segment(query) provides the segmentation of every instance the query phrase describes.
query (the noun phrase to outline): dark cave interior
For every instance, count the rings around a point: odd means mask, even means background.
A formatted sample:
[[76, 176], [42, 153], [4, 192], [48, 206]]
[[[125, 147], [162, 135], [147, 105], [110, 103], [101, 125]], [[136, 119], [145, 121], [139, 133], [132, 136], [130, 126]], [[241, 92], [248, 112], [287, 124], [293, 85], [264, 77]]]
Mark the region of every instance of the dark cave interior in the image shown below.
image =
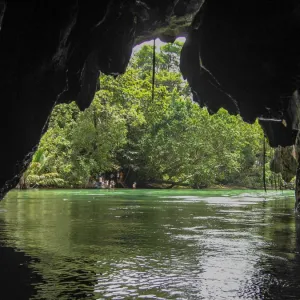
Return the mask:
[[297, 136], [299, 123], [298, 96], [300, 56], [300, 43], [297, 37], [300, 30], [300, 4], [297, 0], [275, 1], [265, 0], [246, 2], [235, 0], [222, 1], [214, 0], [168, 0], [164, 1], [150, 0], [107, 0], [91, 2], [76, 0], [56, 1], [26, 1], [22, 2], [0, 1], [0, 90], [1, 106], [0, 129], [2, 144], [1, 150], [0, 198], [18, 182], [20, 175], [29, 163], [32, 154], [42, 134], [46, 129], [47, 119], [55, 103], [66, 103], [75, 100], [81, 109], [87, 108], [93, 99], [95, 91], [99, 88], [98, 79], [100, 72], [116, 76], [125, 72], [133, 48], [136, 44], [157, 37], [164, 41], [171, 42], [179, 36], [187, 36], [181, 55], [181, 72], [189, 83], [195, 100], [202, 106], [207, 106], [211, 114], [223, 107], [233, 114], [240, 114], [245, 121], [252, 123], [257, 118], [261, 118], [260, 122], [272, 147], [294, 145]]

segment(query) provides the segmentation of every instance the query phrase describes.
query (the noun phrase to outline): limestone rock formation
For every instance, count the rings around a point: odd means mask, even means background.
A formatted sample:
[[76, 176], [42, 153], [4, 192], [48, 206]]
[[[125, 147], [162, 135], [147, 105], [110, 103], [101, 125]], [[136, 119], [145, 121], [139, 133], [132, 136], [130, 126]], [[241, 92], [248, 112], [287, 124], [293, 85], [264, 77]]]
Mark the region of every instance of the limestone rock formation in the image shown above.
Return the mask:
[[10, 187], [15, 186], [22, 172], [27, 165], [42, 133], [46, 128], [47, 119], [55, 103], [76, 101], [81, 109], [88, 107], [94, 96], [95, 91], [99, 88], [98, 82], [99, 72], [107, 74], [117, 75], [125, 72], [133, 46], [138, 43], [156, 36], [168, 41], [175, 40], [177, 35], [186, 33], [191, 22], [202, 4], [202, 0], [184, 0], [148, 1], [126, 0], [79, 1], [75, 0], [57, 1], [46, 1], [0, 2], [0, 47], [1, 51], [0, 60], [0, 96], [1, 102], [0, 131], [1, 135], [0, 194], [0, 199]]
[[270, 167], [271, 171], [277, 173], [281, 173], [282, 177], [285, 182], [289, 182], [295, 177], [297, 169], [298, 162], [297, 161], [297, 153], [299, 153], [299, 148], [297, 151], [295, 146], [290, 146], [286, 147], [279, 147], [275, 150], [273, 159], [272, 159], [270, 163]]
[[241, 115], [245, 121], [252, 122], [258, 117], [264, 119], [261, 123], [270, 140], [271, 146], [294, 144], [296, 133], [293, 127], [295, 112], [290, 112], [297, 107], [290, 104], [295, 100], [292, 96], [299, 86], [299, 51], [300, 43], [295, 39], [300, 29], [300, 4], [296, 1], [252, 1], [246, 1], [230, 0], [226, 1], [208, 0], [203, 5], [200, 12], [195, 19], [192, 29], [182, 52], [181, 69], [193, 89], [194, 97], [201, 105], [207, 105], [212, 113], [223, 107], [232, 113]]

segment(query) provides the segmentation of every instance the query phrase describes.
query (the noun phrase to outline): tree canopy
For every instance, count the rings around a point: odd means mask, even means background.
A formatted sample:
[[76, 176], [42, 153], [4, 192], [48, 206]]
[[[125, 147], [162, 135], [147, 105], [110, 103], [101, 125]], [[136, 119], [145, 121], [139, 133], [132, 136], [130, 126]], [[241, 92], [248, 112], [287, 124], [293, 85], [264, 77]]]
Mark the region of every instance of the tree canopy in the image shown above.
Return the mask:
[[[239, 116], [230, 115], [222, 108], [214, 115], [210, 115], [206, 109], [193, 102], [188, 84], [183, 80], [179, 70], [179, 60], [182, 43], [176, 42], [162, 46], [156, 54], [155, 96], [152, 101], [152, 46], [145, 45], [133, 56], [125, 74], [116, 78], [109, 76], [101, 75], [99, 80], [101, 88], [96, 94], [92, 105], [81, 113], [75, 103], [57, 105], [53, 110], [47, 131], [42, 138], [28, 170], [24, 176], [28, 185], [33, 186], [82, 187], [88, 185], [92, 177], [96, 177], [100, 174], [123, 170], [130, 175], [127, 180], [137, 180], [140, 184], [167, 183], [174, 185], [185, 185], [193, 187], [207, 187], [215, 184], [255, 187], [262, 187], [263, 154], [262, 149], [263, 133], [258, 123], [251, 125], [243, 122]], [[270, 159], [270, 148], [266, 156]], [[272, 176], [268, 172], [268, 178]]]

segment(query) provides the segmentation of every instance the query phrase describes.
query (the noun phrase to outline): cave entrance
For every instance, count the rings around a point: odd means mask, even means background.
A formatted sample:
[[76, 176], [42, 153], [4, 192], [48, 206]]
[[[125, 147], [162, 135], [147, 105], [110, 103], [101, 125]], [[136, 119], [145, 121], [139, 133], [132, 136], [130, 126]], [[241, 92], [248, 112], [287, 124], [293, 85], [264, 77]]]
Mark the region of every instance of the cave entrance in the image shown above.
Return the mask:
[[84, 111], [80, 111], [75, 103], [56, 105], [51, 114], [48, 129], [41, 140], [29, 167], [20, 180], [18, 188], [66, 188], [127, 187], [160, 188], [185, 187], [200, 188], [228, 186], [232, 187], [263, 188], [263, 168], [266, 167], [266, 183], [269, 188], [282, 188], [286, 185], [281, 176], [273, 174], [268, 167], [274, 152], [268, 145], [265, 154], [262, 148], [264, 135], [257, 121], [251, 125], [246, 123], [238, 116], [232, 116], [223, 108], [213, 115], [193, 101], [189, 85], [182, 77], [179, 68], [180, 54], [184, 38], [169, 44], [156, 40], [156, 51], [154, 97], [152, 93], [153, 65], [153, 42], [150, 41], [134, 47], [130, 63], [125, 74], [116, 78], [102, 74], [99, 79], [101, 88], [96, 94], [92, 105]]

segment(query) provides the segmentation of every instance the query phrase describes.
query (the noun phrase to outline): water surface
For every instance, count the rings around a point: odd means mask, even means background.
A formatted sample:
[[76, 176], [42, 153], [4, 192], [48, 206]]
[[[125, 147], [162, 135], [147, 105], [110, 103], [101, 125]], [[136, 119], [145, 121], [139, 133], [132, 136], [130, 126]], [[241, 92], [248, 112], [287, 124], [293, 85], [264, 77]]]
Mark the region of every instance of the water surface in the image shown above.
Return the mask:
[[3, 288], [11, 294], [11, 299], [299, 299], [300, 292], [299, 221], [293, 210], [294, 205], [292, 192], [233, 191], [149, 190], [118, 190], [114, 191], [92, 190], [35, 190], [23, 192], [13, 191], [0, 204], [0, 276]]

